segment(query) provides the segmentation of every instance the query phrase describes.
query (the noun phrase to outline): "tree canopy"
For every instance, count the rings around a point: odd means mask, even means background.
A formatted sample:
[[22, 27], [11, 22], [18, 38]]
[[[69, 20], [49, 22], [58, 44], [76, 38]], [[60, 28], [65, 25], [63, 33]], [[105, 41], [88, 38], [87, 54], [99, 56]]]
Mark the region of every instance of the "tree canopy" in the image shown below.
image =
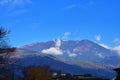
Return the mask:
[[0, 61], [1, 63], [6, 56], [7, 58], [7, 56], [10, 52], [14, 52], [15, 50], [15, 48], [10, 47], [8, 43], [8, 39], [7, 36], [8, 38], [7, 34], [8, 35], [10, 31], [7, 30], [2, 27], [0, 27]]
[[8, 43], [7, 39], [7, 35], [8, 35], [10, 31], [6, 30], [2, 27], [0, 27], [0, 48], [4, 49], [2, 48], [8, 48], [8, 44], [7, 41]]

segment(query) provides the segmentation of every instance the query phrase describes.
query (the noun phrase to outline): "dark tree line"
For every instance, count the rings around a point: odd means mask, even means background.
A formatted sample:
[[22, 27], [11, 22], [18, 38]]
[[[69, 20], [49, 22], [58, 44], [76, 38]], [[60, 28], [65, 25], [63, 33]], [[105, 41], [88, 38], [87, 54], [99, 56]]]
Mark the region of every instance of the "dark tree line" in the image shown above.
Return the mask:
[[7, 35], [11, 32], [7, 30], [2, 27], [0, 27], [0, 63], [3, 63], [5, 59], [10, 55], [8, 54], [15, 51], [15, 48], [10, 47], [9, 43], [8, 45], [9, 40], [8, 42], [8, 36]]
[[[10, 72], [7, 68], [6, 70], [6, 66], [8, 63], [9, 59], [9, 55], [10, 53], [15, 51], [15, 48], [11, 47], [9, 44], [8, 38], [8, 34], [11, 32], [7, 30], [2, 27], [0, 27], [0, 80], [9, 80], [10, 79], [8, 75], [10, 74]], [[9, 79], [4, 79], [7, 78]]]

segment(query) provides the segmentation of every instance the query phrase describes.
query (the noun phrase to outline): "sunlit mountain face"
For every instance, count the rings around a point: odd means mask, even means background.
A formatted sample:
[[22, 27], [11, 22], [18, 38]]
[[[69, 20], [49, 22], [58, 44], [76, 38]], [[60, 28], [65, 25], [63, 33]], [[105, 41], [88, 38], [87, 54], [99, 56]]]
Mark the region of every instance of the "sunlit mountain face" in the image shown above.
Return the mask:
[[106, 64], [117, 66], [119, 66], [119, 64], [118, 60], [120, 60], [120, 57], [116, 51], [109, 49], [103, 47], [91, 41], [87, 40], [79, 40], [75, 41], [71, 40], [68, 41], [56, 40], [55, 41], [41, 42], [34, 43], [22, 46], [21, 48], [23, 49], [36, 51], [39, 54], [41, 51], [43, 54], [47, 54], [52, 55], [61, 59], [69, 61], [83, 61], [92, 62]]

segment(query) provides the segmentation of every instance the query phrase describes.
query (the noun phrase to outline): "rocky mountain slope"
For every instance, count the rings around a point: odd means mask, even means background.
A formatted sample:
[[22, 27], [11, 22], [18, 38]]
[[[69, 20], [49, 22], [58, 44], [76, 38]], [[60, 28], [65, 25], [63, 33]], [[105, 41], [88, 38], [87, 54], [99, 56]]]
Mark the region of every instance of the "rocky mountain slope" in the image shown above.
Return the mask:
[[21, 47], [23, 49], [31, 50], [36, 51], [39, 53], [41, 52], [45, 54], [49, 54], [63, 59], [65, 60], [74, 61], [86, 61], [93, 62], [97, 63], [108, 64], [116, 66], [118, 66], [120, 63], [117, 61], [120, 60], [120, 56], [117, 55], [117, 52], [109, 49], [107, 49], [91, 41], [87, 40], [73, 41], [74, 40], [65, 41], [59, 40], [55, 40], [57, 41], [40, 42], [35, 43], [26, 45]]

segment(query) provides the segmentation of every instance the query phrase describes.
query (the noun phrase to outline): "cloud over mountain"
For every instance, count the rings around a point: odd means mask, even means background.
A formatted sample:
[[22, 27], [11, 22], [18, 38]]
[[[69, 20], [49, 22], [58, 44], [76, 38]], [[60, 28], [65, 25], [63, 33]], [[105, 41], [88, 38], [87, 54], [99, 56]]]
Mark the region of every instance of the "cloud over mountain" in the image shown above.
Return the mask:
[[42, 53], [55, 55], [62, 55], [62, 50], [60, 48], [61, 44], [61, 40], [59, 39], [58, 38], [55, 42], [55, 47], [50, 47], [49, 49], [45, 49], [41, 51]]
[[110, 47], [105, 44], [100, 43], [99, 45], [107, 49], [112, 49]]
[[120, 55], [120, 45], [115, 47], [112, 49], [115, 50], [119, 53], [117, 54]]
[[65, 39], [66, 40], [71, 34], [71, 32], [65, 32], [62, 37], [63, 41]]
[[95, 36], [95, 40], [98, 41], [102, 40], [101, 39], [101, 35], [99, 34]]
[[78, 55], [74, 53], [70, 53], [72, 54], [69, 54], [69, 57], [73, 58], [71, 57], [76, 57]]
[[118, 45], [120, 45], [120, 39], [119, 38], [115, 38], [117, 39], [114, 39], [114, 42]]

